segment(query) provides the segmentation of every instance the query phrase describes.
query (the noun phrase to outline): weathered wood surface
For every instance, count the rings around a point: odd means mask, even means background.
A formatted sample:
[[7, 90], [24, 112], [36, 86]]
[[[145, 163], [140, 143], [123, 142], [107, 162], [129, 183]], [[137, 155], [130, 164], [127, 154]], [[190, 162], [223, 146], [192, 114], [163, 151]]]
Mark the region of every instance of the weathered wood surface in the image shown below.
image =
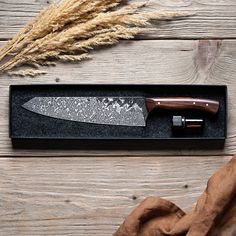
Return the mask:
[[148, 196], [159, 196], [172, 201], [184, 209], [190, 209], [205, 188], [207, 180], [214, 172], [228, 161], [230, 157], [215, 156], [199, 157], [162, 157], [125, 157], [75, 158], [36, 158], [0, 158], [0, 187], [1, 191], [0, 198], [0, 236], [17, 235], [23, 236], [60, 235], [88, 235], [111, 236], [128, 213], [141, 201]]
[[141, 41], [124, 42], [117, 46], [97, 52], [93, 53], [93, 60], [83, 62], [79, 64], [65, 64], [57, 67], [49, 68], [49, 74], [36, 78], [9, 78], [3, 75], [0, 81], [1, 91], [0, 108], [1, 112], [0, 119], [0, 156], [19, 155], [51, 156], [86, 155], [145, 155], [170, 154], [195, 154], [196, 152], [189, 150], [185, 151], [181, 150], [169, 151], [133, 151], [111, 152], [84, 150], [86, 151], [65, 151], [51, 150], [46, 152], [26, 150], [13, 150], [8, 135], [8, 93], [10, 84], [51, 83], [55, 83], [56, 80], [63, 84], [68, 83], [153, 83], [220, 84], [224, 84], [228, 85], [229, 93], [229, 111], [228, 138], [224, 150], [203, 151], [199, 150], [196, 154], [231, 154], [236, 153], [236, 105], [234, 99], [236, 92], [236, 82], [235, 78], [236, 70], [236, 41], [232, 40], [186, 40], [145, 40]]
[[[236, 23], [236, 4], [235, 0], [196, 0], [198, 1], [190, 0], [189, 1], [183, 0], [163, 0], [157, 1], [153, 0], [150, 9], [159, 9], [173, 11], [182, 11], [182, 12], [195, 15], [186, 18], [168, 22], [162, 22], [156, 25], [155, 29], [150, 32], [150, 33], [140, 36], [140, 38], [190, 38], [188, 39], [197, 38], [236, 38], [236, 31], [235, 27]], [[18, 30], [44, 7], [53, 1], [47, 0], [22, 0], [18, 1], [14, 0], [0, 0], [0, 39], [4, 39], [12, 37]]]
[[[60, 235], [98, 235], [102, 236], [111, 235], [129, 212], [143, 199], [148, 196], [159, 196], [173, 201], [184, 209], [190, 208], [204, 189], [208, 178], [220, 167], [226, 163], [236, 151], [236, 107], [235, 103], [236, 85], [236, 41], [227, 39], [236, 39], [236, 2], [232, 0], [188, 0], [164, 0], [154, 1], [152, 9], [179, 10], [188, 13], [196, 13], [193, 16], [171, 22], [163, 22], [156, 26], [155, 30], [138, 38], [147, 40], [124, 42], [117, 46], [93, 53], [93, 60], [75, 64], [60, 65], [54, 68], [49, 68], [47, 75], [36, 78], [10, 78], [4, 75], [0, 75], [0, 214], [0, 235], [7, 236], [17, 235], [21, 236]], [[228, 139], [224, 150], [203, 151], [182, 150], [148, 151], [93, 151], [89, 150], [75, 151], [69, 151], [49, 150], [45, 152], [37, 150], [13, 150], [8, 135], [8, 93], [10, 84], [40, 84], [42, 83], [149, 83], [224, 84], [228, 85], [229, 97]], [[0, 0], [0, 39], [4, 40], [11, 37], [33, 16], [47, 4], [48, 0]], [[189, 40], [154, 40], [153, 39], [173, 39], [191, 39]], [[213, 38], [219, 40], [191, 40], [203, 38], [208, 39]], [[4, 41], [0, 41], [1, 47]]]

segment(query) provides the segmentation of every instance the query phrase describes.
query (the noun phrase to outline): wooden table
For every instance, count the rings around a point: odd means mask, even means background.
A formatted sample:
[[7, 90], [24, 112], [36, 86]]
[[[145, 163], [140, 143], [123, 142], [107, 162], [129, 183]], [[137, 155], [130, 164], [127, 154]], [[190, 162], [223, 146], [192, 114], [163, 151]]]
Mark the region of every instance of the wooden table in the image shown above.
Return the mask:
[[[179, 10], [195, 14], [189, 18], [159, 24], [150, 33], [139, 36], [137, 40], [121, 42], [118, 46], [93, 53], [93, 60], [75, 64], [60, 65], [54, 68], [50, 68], [47, 75], [36, 78], [9, 78], [1, 75], [0, 82], [0, 195], [0, 235], [5, 236], [22, 235], [80, 235], [111, 235], [129, 212], [142, 200], [148, 196], [161, 196], [174, 202], [185, 209], [191, 207], [205, 187], [207, 180], [216, 170], [227, 162], [236, 151], [236, 15], [236, 0], [177, 0], [153, 0], [155, 9]], [[208, 151], [201, 150], [195, 151], [190, 150], [158, 151], [93, 151], [89, 150], [71, 151], [64, 151], [52, 150], [42, 152], [38, 150], [13, 150], [8, 135], [8, 93], [10, 84], [40, 84], [42, 83], [144, 83], [227, 84], [229, 92], [228, 138], [226, 144], [225, 149]], [[45, 0], [0, 0], [0, 45], [10, 38], [33, 16], [49, 2]]]

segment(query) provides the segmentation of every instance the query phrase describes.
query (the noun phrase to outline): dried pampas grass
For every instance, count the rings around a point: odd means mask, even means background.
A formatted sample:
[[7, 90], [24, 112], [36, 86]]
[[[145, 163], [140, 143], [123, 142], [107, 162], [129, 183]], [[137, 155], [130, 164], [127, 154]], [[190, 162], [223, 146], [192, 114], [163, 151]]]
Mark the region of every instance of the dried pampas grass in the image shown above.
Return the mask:
[[[157, 11], [149, 12], [140, 12], [139, 10], [147, 5], [146, 3], [132, 3], [126, 4], [121, 0], [65, 0], [57, 4], [53, 4], [49, 6], [42, 11], [33, 19], [11, 40], [0, 50], [0, 60], [5, 62], [0, 64], [0, 72], [5, 72], [11, 75], [18, 76], [35, 76], [47, 73], [39, 68], [45, 66], [54, 66], [56, 61], [71, 62], [77, 62], [82, 60], [91, 58], [88, 54], [90, 50], [100, 46], [116, 44], [122, 39], [131, 39], [136, 35], [146, 30], [146, 27], [151, 25], [150, 20], [159, 20], [182, 16], [182, 13]], [[21, 66], [31, 67], [23, 70], [16, 70]]]

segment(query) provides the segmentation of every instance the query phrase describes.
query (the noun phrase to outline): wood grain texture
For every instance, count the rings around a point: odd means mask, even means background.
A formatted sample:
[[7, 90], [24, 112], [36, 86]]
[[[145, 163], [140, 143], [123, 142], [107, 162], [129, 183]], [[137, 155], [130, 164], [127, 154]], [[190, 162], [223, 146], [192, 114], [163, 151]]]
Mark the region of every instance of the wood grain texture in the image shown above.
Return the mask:
[[[189, 1], [183, 0], [158, 0], [153, 0], [150, 8], [153, 10], [158, 9], [172, 11], [180, 11], [193, 15], [189, 17], [173, 21], [167, 21], [158, 23], [150, 32], [139, 36], [140, 39], [147, 38], [151, 39], [168, 38], [186, 38], [190, 39], [195, 38], [236, 38], [236, 2], [233, 0], [213, 0], [209, 1], [205, 0], [196, 0], [198, 1], [190, 0]], [[0, 39], [5, 39], [10, 38], [44, 7], [50, 3], [50, 0], [22, 0], [18, 1], [14, 0], [0, 0]]]
[[125, 150], [120, 152], [82, 150], [84, 151], [66, 151], [50, 150], [45, 152], [34, 150], [13, 150], [8, 135], [8, 96], [10, 84], [22, 84], [60, 83], [64, 84], [69, 83], [127, 83], [133, 84], [138, 83], [157, 84], [162, 83], [185, 84], [224, 84], [228, 85], [229, 95], [229, 101], [228, 138], [224, 150], [198, 151], [196, 155], [207, 154], [213, 154], [218, 155], [223, 154], [230, 155], [236, 152], [236, 105], [234, 99], [236, 92], [236, 82], [235, 78], [236, 70], [236, 41], [232, 40], [157, 40], [145, 40], [139, 41], [123, 42], [117, 46], [102, 50], [93, 53], [93, 60], [87, 61], [77, 64], [61, 64], [56, 67], [49, 68], [47, 75], [36, 78], [12, 78], [2, 75], [0, 81], [1, 92], [0, 97], [0, 156], [22, 155], [32, 156], [67, 156], [90, 155], [149, 155], [166, 154], [183, 155], [196, 154], [196, 151], [186, 150], [144, 151], [146, 152]]
[[219, 108], [219, 102], [214, 100], [204, 99], [199, 99], [188, 97], [182, 97], [184, 98], [178, 97], [179, 98], [174, 97], [172, 98], [169, 97], [165, 98], [146, 98], [146, 106], [148, 111], [150, 112], [155, 109], [159, 109], [174, 110], [192, 109], [201, 110], [205, 112], [207, 112], [214, 115], [218, 112]]
[[[208, 178], [231, 158], [231, 154], [236, 153], [236, 106], [235, 102], [236, 86], [236, 40], [192, 40], [203, 38], [236, 39], [236, 5], [235, 0], [188, 0], [154, 0], [151, 9], [178, 10], [188, 13], [195, 13], [190, 17], [174, 21], [162, 22], [152, 31], [144, 35], [140, 35], [137, 39], [150, 39], [124, 42], [117, 46], [93, 52], [93, 60], [75, 64], [61, 64], [54, 68], [49, 68], [47, 75], [36, 78], [10, 78], [5, 75], [0, 75], [0, 207], [0, 236], [34, 236], [49, 235], [82, 236], [91, 235], [104, 236], [112, 234], [130, 211], [147, 196], [159, 196], [170, 200], [186, 210], [190, 208], [204, 189]], [[70, 150], [66, 151], [52, 150], [43, 151], [37, 150], [13, 150], [8, 135], [8, 102], [9, 84], [41, 84], [43, 83], [57, 84], [74, 83], [80, 84], [89, 83], [139, 83], [212, 84], [228, 84], [229, 96], [228, 139], [224, 150], [198, 151], [187, 150], [141, 151], [112, 151]], [[50, 0], [0, 0], [0, 39], [4, 40], [12, 37], [28, 21], [50, 2]], [[153, 40], [151, 39], [189, 39], [189, 40]], [[0, 48], [4, 42], [0, 41]]]
[[0, 200], [0, 235], [4, 236], [9, 235], [32, 236], [51, 235], [75, 235], [83, 236], [87, 235], [110, 236], [131, 210], [147, 196], [159, 196], [172, 201], [184, 209], [191, 208], [206, 186], [207, 179], [219, 168], [225, 164], [231, 157], [210, 156], [206, 157], [163, 157], [132, 157], [68, 158], [6, 158], [0, 159], [0, 187], [1, 191]]

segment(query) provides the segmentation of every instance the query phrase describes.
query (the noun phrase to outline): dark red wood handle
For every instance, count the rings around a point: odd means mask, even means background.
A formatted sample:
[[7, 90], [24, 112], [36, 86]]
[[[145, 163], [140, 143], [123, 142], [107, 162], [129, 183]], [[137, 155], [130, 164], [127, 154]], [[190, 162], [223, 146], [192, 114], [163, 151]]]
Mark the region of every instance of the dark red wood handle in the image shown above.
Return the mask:
[[162, 98], [146, 98], [146, 105], [149, 112], [150, 112], [154, 109], [159, 108], [161, 109], [176, 110], [193, 109], [200, 110], [214, 114], [216, 114], [219, 108], [219, 102], [215, 100], [186, 97], [164, 97]]

